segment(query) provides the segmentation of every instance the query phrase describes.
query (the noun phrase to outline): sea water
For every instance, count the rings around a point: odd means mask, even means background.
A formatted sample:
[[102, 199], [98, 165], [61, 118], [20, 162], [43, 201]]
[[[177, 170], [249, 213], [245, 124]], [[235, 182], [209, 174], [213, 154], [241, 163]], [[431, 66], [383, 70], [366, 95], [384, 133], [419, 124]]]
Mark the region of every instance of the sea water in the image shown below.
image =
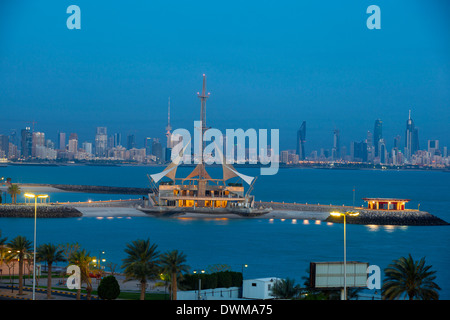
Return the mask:
[[[137, 239], [148, 239], [157, 245], [160, 252], [177, 249], [185, 253], [191, 270], [205, 269], [212, 264], [226, 264], [236, 271], [244, 271], [244, 278], [274, 277], [293, 278], [299, 284], [304, 284], [310, 262], [343, 261], [343, 225], [327, 223], [319, 220], [243, 219], [165, 219], [150, 217], [124, 217], [90, 217], [55, 219], [38, 219], [37, 245], [48, 242], [59, 244], [77, 242], [94, 256], [101, 254], [108, 261], [121, 266], [126, 244]], [[351, 170], [297, 169], [281, 169], [276, 176], [258, 176], [253, 193], [257, 200], [286, 202], [357, 205], [363, 205], [363, 197], [387, 197], [411, 199], [406, 208], [418, 208], [431, 213], [446, 221], [450, 222], [450, 173], [444, 172], [393, 170]], [[436, 273], [436, 282], [443, 289], [439, 291], [441, 299], [450, 299], [449, 252], [450, 226], [368, 226], [347, 224], [347, 260], [366, 262], [384, 269], [394, 260], [409, 254], [417, 260], [423, 257]], [[149, 186], [146, 174], [160, 172], [163, 168], [139, 166], [98, 167], [94, 166], [71, 166], [49, 167], [8, 166], [0, 168], [0, 176], [12, 178], [13, 182], [32, 183], [74, 184], [140, 187]], [[19, 234], [33, 240], [33, 220], [24, 218], [1, 218], [0, 225], [2, 236], [11, 239]], [[69, 193], [55, 193], [49, 195], [53, 201], [78, 201], [115, 199], [134, 196]], [[258, 174], [259, 169], [245, 169], [238, 169], [248, 175]], [[179, 168], [176, 176], [183, 176], [193, 168]], [[221, 168], [212, 168], [209, 174], [219, 176]]]

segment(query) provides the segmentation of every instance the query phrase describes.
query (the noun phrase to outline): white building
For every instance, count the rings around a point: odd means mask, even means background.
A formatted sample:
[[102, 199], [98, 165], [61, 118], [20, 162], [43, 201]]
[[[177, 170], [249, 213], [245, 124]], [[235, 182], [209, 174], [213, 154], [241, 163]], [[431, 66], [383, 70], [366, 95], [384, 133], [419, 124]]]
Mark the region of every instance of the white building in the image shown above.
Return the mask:
[[268, 278], [261, 278], [257, 279], [243, 280], [243, 288], [242, 297], [245, 299], [273, 299], [274, 297], [271, 293], [274, 283], [278, 280], [283, 280], [275, 277], [270, 277]]

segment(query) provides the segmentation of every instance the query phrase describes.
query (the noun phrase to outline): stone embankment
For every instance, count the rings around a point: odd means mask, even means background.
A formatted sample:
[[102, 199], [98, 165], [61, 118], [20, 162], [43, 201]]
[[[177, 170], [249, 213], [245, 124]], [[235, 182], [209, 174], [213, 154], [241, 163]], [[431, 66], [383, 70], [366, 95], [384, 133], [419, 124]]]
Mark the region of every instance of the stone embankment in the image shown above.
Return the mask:
[[[394, 210], [371, 210], [366, 208], [347, 206], [305, 204], [270, 202], [255, 202], [256, 206], [260, 205], [266, 207], [271, 207], [275, 210], [287, 210], [309, 212], [328, 212], [337, 211], [341, 212], [352, 211], [360, 212], [358, 216], [347, 216], [346, 222], [350, 224], [379, 225], [394, 225], [417, 226], [426, 226], [449, 225], [449, 223], [425, 211], [411, 210], [404, 210], [400, 211]], [[342, 223], [344, 218], [331, 216], [325, 220], [331, 222]]]
[[83, 185], [78, 185], [56, 184], [35, 184], [27, 183], [25, 184], [19, 184], [22, 188], [27, 186], [32, 187], [49, 187], [57, 189], [68, 192], [94, 193], [109, 194], [119, 194], [140, 195], [144, 196], [151, 192], [149, 188], [126, 187], [110, 186]]
[[[70, 206], [52, 205], [43, 205], [39, 204], [37, 207], [37, 217], [42, 218], [60, 218], [77, 217], [81, 217], [82, 213], [76, 209]], [[19, 205], [0, 205], [0, 217], [13, 218], [34, 218], [35, 210], [34, 205], [28, 205], [23, 204]]]

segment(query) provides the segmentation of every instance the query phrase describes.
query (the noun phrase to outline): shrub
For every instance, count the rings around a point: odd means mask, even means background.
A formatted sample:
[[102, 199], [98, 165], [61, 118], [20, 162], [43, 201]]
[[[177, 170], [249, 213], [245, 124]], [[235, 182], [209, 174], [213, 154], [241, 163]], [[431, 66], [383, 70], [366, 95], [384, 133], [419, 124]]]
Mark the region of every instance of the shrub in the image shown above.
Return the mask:
[[115, 277], [111, 275], [111, 276], [104, 277], [101, 281], [98, 288], [98, 294], [101, 299], [106, 300], [113, 300], [117, 298], [119, 296], [120, 292], [120, 286]]

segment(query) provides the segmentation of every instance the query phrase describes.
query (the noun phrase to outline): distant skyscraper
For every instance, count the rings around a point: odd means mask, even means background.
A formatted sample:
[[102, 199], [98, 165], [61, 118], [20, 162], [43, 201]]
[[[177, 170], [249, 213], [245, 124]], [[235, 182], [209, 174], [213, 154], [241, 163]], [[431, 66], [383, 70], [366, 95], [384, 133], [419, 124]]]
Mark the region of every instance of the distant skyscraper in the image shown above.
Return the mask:
[[418, 130], [419, 129], [415, 128], [414, 122], [411, 117], [411, 110], [409, 110], [409, 117], [406, 124], [406, 135], [405, 139], [406, 159], [410, 160], [412, 155], [418, 150], [419, 150], [419, 145]]
[[440, 155], [439, 142], [439, 140], [428, 140], [428, 152], [429, 152], [431, 156], [438, 155]]
[[135, 135], [133, 134], [127, 136], [127, 149], [129, 150], [136, 147], [135, 140]]
[[92, 143], [88, 142], [83, 142], [82, 147], [85, 151], [87, 154], [91, 155], [92, 153]]
[[78, 149], [78, 137], [76, 133], [71, 133], [69, 137], [68, 150], [69, 152], [73, 153], [77, 153]]
[[158, 163], [159, 162], [163, 160], [162, 146], [160, 142], [159, 143], [159, 139], [155, 138], [154, 137], [152, 144], [152, 155], [154, 155], [157, 159]]
[[22, 155], [24, 158], [28, 158], [32, 156], [32, 134], [30, 130], [30, 127], [26, 127], [26, 128], [21, 130], [21, 149]]
[[146, 151], [146, 154], [147, 156], [152, 155], [152, 149], [153, 139], [150, 137], [146, 137], [144, 142], [144, 146]]
[[41, 132], [33, 132], [32, 135], [32, 157], [36, 157], [36, 151], [37, 147], [46, 145], [45, 144], [45, 134]]
[[121, 140], [121, 134], [119, 133], [115, 133], [114, 135], [114, 139], [113, 146], [116, 147], [122, 145]]
[[66, 146], [66, 141], [65, 143], [66, 138], [66, 134], [63, 132], [58, 132], [57, 147], [58, 145], [59, 150], [65, 150]]
[[304, 160], [305, 158], [305, 152], [306, 132], [306, 123], [304, 120], [301, 125], [299, 130], [297, 132], [297, 147], [296, 152], [299, 157], [299, 160]]
[[166, 147], [168, 148], [172, 148], [172, 144], [171, 137], [172, 136], [171, 129], [172, 129], [170, 123], [170, 98], [169, 96], [168, 105], [168, 122], [166, 128], [166, 134], [167, 142]]
[[6, 135], [0, 135], [0, 153], [3, 152], [5, 157], [8, 157], [9, 151], [9, 137]]
[[351, 158], [353, 161], [362, 162], [367, 162], [367, 152], [368, 148], [367, 143], [362, 141], [363, 142], [352, 142], [351, 147], [350, 154]]
[[386, 164], [387, 160], [387, 152], [385, 142], [385, 141], [383, 138], [379, 140], [378, 145], [379, 155], [380, 163], [382, 164]]
[[375, 149], [374, 157], [379, 157], [379, 142], [381, 138], [382, 140], [382, 120], [378, 119], [376, 120], [375, 121], [374, 128], [373, 141], [373, 145]]
[[333, 143], [332, 156], [333, 160], [336, 160], [341, 158], [340, 153], [340, 133], [338, 129], [336, 129], [334, 130], [333, 139]]
[[97, 127], [95, 139], [95, 155], [98, 157], [106, 157], [107, 155], [107, 128], [105, 127]]

